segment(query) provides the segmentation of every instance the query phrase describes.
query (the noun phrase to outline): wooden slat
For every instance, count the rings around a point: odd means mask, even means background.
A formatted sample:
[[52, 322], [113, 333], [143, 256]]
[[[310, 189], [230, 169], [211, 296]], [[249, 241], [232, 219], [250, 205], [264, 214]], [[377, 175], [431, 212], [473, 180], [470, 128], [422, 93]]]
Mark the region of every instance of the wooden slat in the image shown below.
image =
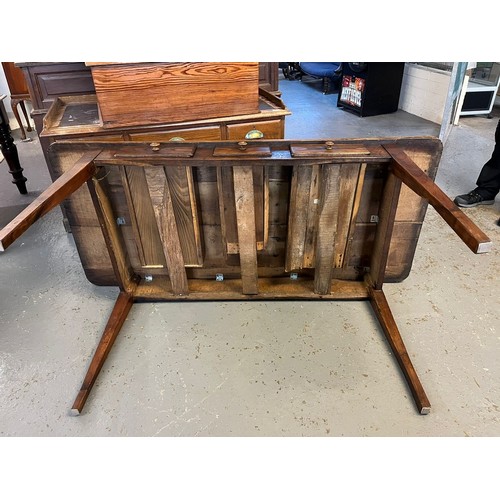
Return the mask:
[[302, 269], [304, 265], [304, 255], [308, 222], [311, 190], [312, 168], [308, 166], [297, 165], [293, 167], [291, 186], [289, 208], [285, 271], [298, 270]]
[[[222, 234], [224, 242], [225, 252], [230, 255], [239, 253], [238, 232], [235, 214], [235, 207], [234, 184], [233, 177], [231, 169], [218, 167], [217, 170], [217, 179], [219, 195], [219, 202]], [[269, 235], [269, 183], [267, 175], [267, 167], [258, 165], [252, 167], [254, 178], [254, 202], [256, 237], [256, 247], [259, 252], [266, 247]]]
[[[270, 222], [270, 200], [269, 177], [269, 169], [267, 166], [263, 166], [263, 251], [267, 248], [269, 240]], [[258, 245], [256, 249], [259, 249]]]
[[314, 278], [315, 286], [315, 293], [322, 295], [326, 294], [330, 292], [332, 276], [335, 238], [337, 228], [339, 204], [339, 169], [338, 165], [323, 165], [321, 170], [320, 201], [316, 249], [316, 261]]
[[268, 226], [267, 221], [268, 213], [266, 209], [268, 210], [268, 197], [266, 201], [266, 191], [267, 193], [267, 198], [269, 193], [266, 187], [266, 166], [256, 165], [253, 168], [254, 198], [255, 212], [256, 239], [257, 250], [262, 250], [265, 248], [268, 236]]
[[158, 232], [145, 175], [144, 169], [133, 167], [122, 167], [122, 181], [131, 219], [131, 224], [134, 232], [136, 244], [140, 260], [143, 267], [165, 267], [166, 263], [161, 241]]
[[351, 218], [347, 242], [343, 262], [343, 268], [348, 267], [352, 244], [356, 230], [356, 227], [360, 204], [363, 191], [366, 168], [366, 162], [360, 165], [355, 195], [353, 203], [353, 208], [351, 214]]
[[234, 166], [233, 171], [236, 214], [241, 271], [243, 295], [258, 294], [258, 287], [257, 283], [258, 277], [257, 262], [254, 197], [253, 170], [251, 166]]
[[484, 232], [479, 229], [450, 199], [413, 161], [404, 151], [402, 148], [395, 145], [388, 145], [384, 148], [390, 153], [394, 160], [393, 165], [394, 174], [400, 178], [405, 184], [417, 194], [428, 201], [448, 224], [472, 251], [476, 253], [485, 253], [491, 250], [492, 245], [491, 241]]
[[176, 222], [184, 260], [185, 267], [201, 267], [203, 263], [202, 247], [197, 206], [193, 183], [192, 172], [191, 167], [179, 166], [165, 168]]
[[116, 223], [116, 215], [113, 210], [109, 195], [109, 189], [106, 177], [105, 169], [104, 168], [97, 172], [97, 175], [87, 182], [90, 194], [93, 200], [96, 213], [100, 223], [102, 232], [111, 260], [120, 289], [132, 294], [137, 284], [137, 277], [133, 272], [123, 239], [123, 237]]
[[39, 219], [47, 213], [82, 186], [93, 175], [95, 168], [93, 161], [99, 151], [91, 151], [84, 154], [71, 169], [62, 175], [6, 226], [0, 232], [0, 251], [4, 251], [8, 247]]
[[343, 267], [344, 259], [346, 254], [349, 232], [353, 214], [355, 197], [359, 174], [360, 169], [360, 165], [353, 165], [345, 164], [340, 166], [340, 173], [339, 200], [338, 204], [341, 208], [338, 212], [337, 232], [335, 240], [333, 267], [338, 268]]
[[311, 168], [311, 177], [309, 199], [307, 210], [307, 226], [304, 246], [303, 267], [311, 269], [315, 267], [315, 253], [317, 234], [317, 229], [319, 209], [320, 165], [313, 165]]
[[236, 208], [235, 209], [234, 189], [232, 171], [228, 168], [217, 167], [217, 184], [219, 196], [220, 217], [221, 221], [221, 228], [224, 245], [224, 251], [228, 254], [238, 253], [238, 249], [237, 245], [238, 239], [235, 214]]
[[152, 167], [145, 170], [147, 182], [153, 207], [155, 217], [167, 265], [173, 292], [176, 295], [184, 295], [188, 294], [188, 284], [182, 251], [168, 183], [163, 168], [159, 167], [156, 168]]

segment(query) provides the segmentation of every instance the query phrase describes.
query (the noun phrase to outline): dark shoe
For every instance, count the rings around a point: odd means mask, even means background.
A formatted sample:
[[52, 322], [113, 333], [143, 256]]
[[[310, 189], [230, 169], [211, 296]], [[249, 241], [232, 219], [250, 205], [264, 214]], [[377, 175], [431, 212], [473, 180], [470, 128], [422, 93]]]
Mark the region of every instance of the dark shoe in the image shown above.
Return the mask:
[[497, 220], [497, 225], [500, 226], [500, 219]]
[[478, 205], [490, 205], [494, 203], [494, 199], [486, 199], [475, 189], [467, 194], [460, 195], [455, 198], [454, 201], [455, 204], [460, 207], [467, 208], [474, 207]]

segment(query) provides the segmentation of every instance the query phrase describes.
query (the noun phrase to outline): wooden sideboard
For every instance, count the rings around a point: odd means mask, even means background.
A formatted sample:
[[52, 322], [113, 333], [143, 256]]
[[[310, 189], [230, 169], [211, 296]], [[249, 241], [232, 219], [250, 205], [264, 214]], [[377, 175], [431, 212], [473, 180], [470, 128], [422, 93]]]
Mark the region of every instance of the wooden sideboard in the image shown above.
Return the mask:
[[[180, 122], [173, 125], [166, 123], [159, 126], [130, 129], [124, 128], [115, 130], [111, 135], [111, 140], [167, 140], [180, 135], [187, 140], [244, 139], [249, 130], [257, 123], [265, 138], [276, 139], [284, 137], [285, 116], [290, 114], [285, 105], [278, 97], [278, 63], [268, 62], [260, 62], [259, 67], [259, 82], [260, 96], [259, 113], [250, 115], [230, 116], [215, 120], [202, 120], [195, 122]], [[20, 62], [15, 65], [22, 69], [29, 89], [33, 107], [32, 115], [46, 161], [53, 179], [53, 172], [47, 152], [50, 144], [58, 137], [86, 138], [90, 140], [94, 137], [105, 139], [111, 134], [102, 127], [91, 127], [85, 130], [74, 127], [59, 126], [54, 119], [55, 111], [46, 125], [44, 119], [55, 101], [61, 98], [56, 105], [59, 108], [67, 103], [64, 99], [79, 96], [96, 95], [95, 87], [90, 67], [82, 62]]]
[[[284, 139], [285, 119], [290, 113], [282, 101], [273, 94], [260, 89], [258, 112], [247, 115], [238, 115], [185, 122], [111, 128], [105, 128], [100, 121], [96, 94], [57, 97], [42, 121], [42, 129], [39, 136], [46, 154], [50, 144], [58, 140], [75, 139], [85, 141], [172, 141], [243, 140], [256, 136], [268, 139]], [[48, 157], [48, 167], [53, 179], [58, 176]]]
[[[43, 128], [43, 118], [56, 98], [60, 96], [69, 96], [96, 93], [90, 67], [86, 66], [84, 62], [19, 62], [15, 64], [23, 71], [32, 101], [33, 109], [32, 115], [38, 132]], [[259, 62], [259, 87], [274, 94], [278, 94], [278, 62]]]

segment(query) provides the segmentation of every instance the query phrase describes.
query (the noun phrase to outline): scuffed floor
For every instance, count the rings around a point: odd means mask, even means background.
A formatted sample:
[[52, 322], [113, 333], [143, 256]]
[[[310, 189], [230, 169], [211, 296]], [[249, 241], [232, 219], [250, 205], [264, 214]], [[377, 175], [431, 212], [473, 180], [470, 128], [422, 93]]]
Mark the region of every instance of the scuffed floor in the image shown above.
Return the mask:
[[[117, 294], [117, 289], [93, 286], [84, 276], [71, 234], [65, 232], [59, 210], [52, 211], [0, 256], [0, 436], [500, 436], [500, 363], [499, 266], [500, 228], [493, 223], [500, 217], [500, 202], [491, 206], [472, 209], [466, 213], [491, 237], [494, 245], [491, 254], [473, 255], [431, 207], [428, 211], [410, 276], [403, 282], [383, 286], [412, 360], [433, 407], [430, 415], [419, 416], [409, 391], [367, 302], [291, 302], [135, 304], [129, 315], [80, 417], [68, 414]], [[436, 182], [451, 196], [467, 191], [493, 147], [493, 132], [497, 121], [480, 118], [482, 130], [476, 134], [472, 117], [455, 127], [446, 146]], [[331, 106], [326, 110], [337, 115], [333, 125], [327, 120], [312, 124], [317, 136], [346, 136], [340, 124], [344, 113]], [[367, 125], [381, 132], [387, 116], [364, 121], [349, 115], [345, 116], [351, 135], [362, 136]], [[421, 135], [425, 128], [434, 131], [435, 126], [404, 113], [396, 116], [407, 128], [400, 135]], [[26, 200], [19, 196], [19, 202], [0, 203], [0, 219], [4, 225]], [[304, 122], [299, 102], [286, 133], [299, 135]], [[283, 82], [283, 99], [294, 112], [292, 92], [300, 82]], [[15, 198], [15, 187], [7, 183], [8, 173], [0, 172], [0, 189]], [[332, 98], [308, 89], [313, 100]], [[18, 148], [37, 148], [35, 143], [22, 143]]]

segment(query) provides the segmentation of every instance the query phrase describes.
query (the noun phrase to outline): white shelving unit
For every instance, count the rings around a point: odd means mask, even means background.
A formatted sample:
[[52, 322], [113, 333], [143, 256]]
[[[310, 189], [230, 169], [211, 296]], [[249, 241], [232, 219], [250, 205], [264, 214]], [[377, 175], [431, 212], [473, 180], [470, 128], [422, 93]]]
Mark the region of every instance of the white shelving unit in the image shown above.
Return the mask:
[[500, 83], [500, 63], [495, 62], [493, 63], [483, 63], [475, 69], [472, 75], [468, 80], [466, 89], [461, 109], [460, 116], [490, 114], [495, 103]]

